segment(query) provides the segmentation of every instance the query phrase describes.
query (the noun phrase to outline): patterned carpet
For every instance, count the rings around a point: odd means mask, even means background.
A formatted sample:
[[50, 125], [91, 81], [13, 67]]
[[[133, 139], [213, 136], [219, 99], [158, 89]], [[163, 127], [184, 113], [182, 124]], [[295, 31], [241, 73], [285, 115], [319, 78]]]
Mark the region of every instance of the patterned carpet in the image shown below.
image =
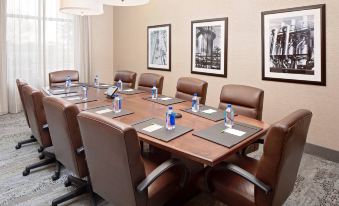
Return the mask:
[[[30, 131], [26, 124], [24, 116], [20, 113], [0, 116], [0, 206], [8, 205], [27, 206], [40, 206], [50, 205], [52, 200], [72, 190], [72, 187], [66, 188], [62, 185], [66, 178], [66, 172], [63, 170], [61, 178], [54, 182], [50, 179], [55, 167], [52, 165], [33, 172], [27, 177], [22, 177], [22, 172], [26, 165], [39, 161], [37, 153], [37, 145], [24, 146], [21, 150], [15, 150], [14, 147], [18, 141], [28, 138], [30, 135]], [[339, 205], [339, 164], [324, 160], [304, 153], [303, 157], [294, 191], [285, 204], [288, 206], [302, 205], [306, 206], [321, 205], [328, 205], [330, 206]], [[224, 205], [206, 194], [200, 194], [186, 204], [188, 206], [222, 206]], [[83, 195], [64, 204], [65, 205], [90, 205], [90, 199], [88, 195]], [[109, 205], [102, 201], [99, 205]], [[258, 152], [255, 156], [260, 156]]]

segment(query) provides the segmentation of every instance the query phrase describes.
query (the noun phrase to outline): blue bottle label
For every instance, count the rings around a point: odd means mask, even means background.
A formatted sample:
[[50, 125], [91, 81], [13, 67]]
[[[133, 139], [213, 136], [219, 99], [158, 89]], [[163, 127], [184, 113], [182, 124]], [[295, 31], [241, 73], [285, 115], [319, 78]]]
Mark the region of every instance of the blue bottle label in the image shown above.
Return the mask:
[[195, 107], [197, 101], [196, 100], [192, 100], [192, 107]]
[[170, 123], [173, 127], [175, 124], [175, 113], [172, 113], [170, 116]]
[[120, 98], [118, 101], [118, 107], [120, 111], [122, 108], [122, 102]]

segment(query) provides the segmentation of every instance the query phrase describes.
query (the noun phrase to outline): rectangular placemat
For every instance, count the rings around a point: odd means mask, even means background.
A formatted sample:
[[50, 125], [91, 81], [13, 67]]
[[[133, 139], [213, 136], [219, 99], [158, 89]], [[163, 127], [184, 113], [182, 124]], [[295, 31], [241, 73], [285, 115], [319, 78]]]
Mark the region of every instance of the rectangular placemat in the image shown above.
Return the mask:
[[72, 93], [77, 93], [79, 89], [76, 87], [72, 87], [68, 90], [70, 91], [68, 93], [65, 89], [61, 88], [55, 88], [51, 89], [51, 88], [47, 90], [52, 94], [55, 95], [63, 94]]
[[140, 122], [133, 125], [133, 126], [137, 131], [141, 133], [152, 137], [163, 141], [168, 142], [189, 132], [193, 130], [193, 129], [185, 127], [178, 125], [175, 126], [177, 127], [173, 130], [167, 130], [165, 125], [165, 121], [160, 119], [152, 118], [153, 119], [149, 119], [146, 121], [138, 121]]
[[89, 112], [105, 116], [109, 118], [115, 118], [132, 114], [135, 112], [132, 112], [124, 109], [123, 108], [121, 112], [117, 113], [114, 112], [112, 107], [108, 106], [104, 106], [106, 107], [103, 107], [87, 110]]
[[192, 108], [189, 108], [183, 109], [181, 110], [191, 114], [207, 119], [211, 120], [216, 122], [224, 119], [224, 111], [218, 109], [213, 107], [202, 105], [200, 105], [200, 108], [198, 112], [194, 112], [193, 113]]
[[257, 127], [243, 123], [235, 122], [233, 128], [231, 129], [226, 129], [224, 122], [223, 122], [216, 125], [206, 129], [199, 131], [193, 133], [193, 135], [200, 137], [213, 142], [227, 147], [230, 148], [246, 139], [251, 136], [262, 130], [262, 128]]
[[94, 85], [91, 85], [91, 87], [101, 89], [109, 89], [107, 88], [114, 86], [110, 84], [106, 84], [102, 83], [103, 84], [100, 83], [99, 87], [95, 87]]
[[68, 96], [61, 98], [74, 104], [88, 103], [89, 102], [97, 101], [97, 98], [92, 98], [90, 97], [86, 100], [82, 100], [82, 97], [80, 96]]
[[128, 95], [132, 95], [141, 93], [145, 93], [146, 92], [142, 90], [132, 89], [126, 89], [122, 91], [118, 91], [118, 93]]
[[148, 97], [144, 99], [146, 100], [160, 104], [167, 106], [180, 103], [184, 102], [186, 101], [181, 99], [169, 97], [163, 95], [159, 95], [157, 99], [152, 99], [152, 97]]

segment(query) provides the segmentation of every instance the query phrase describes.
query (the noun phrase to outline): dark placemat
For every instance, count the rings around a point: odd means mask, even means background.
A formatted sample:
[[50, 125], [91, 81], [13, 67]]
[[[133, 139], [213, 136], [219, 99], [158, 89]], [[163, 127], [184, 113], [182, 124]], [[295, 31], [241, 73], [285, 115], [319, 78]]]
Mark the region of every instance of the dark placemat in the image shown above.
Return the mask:
[[[135, 113], [124, 109], [122, 109], [122, 111], [118, 113], [115, 113], [112, 108], [113, 107], [106, 106], [104, 107], [103, 107], [87, 110], [89, 112], [97, 114], [102, 115], [109, 118], [115, 118], [128, 115]], [[103, 111], [107, 110], [106, 111], [106, 112]]]
[[[146, 120], [148, 121], [139, 121], [139, 123], [133, 125], [133, 126], [137, 131], [141, 133], [152, 137], [163, 141], [168, 142], [189, 132], [193, 130], [193, 129], [185, 127], [178, 125], [175, 126], [177, 127], [173, 130], [167, 130], [165, 125], [165, 121], [159, 119], [153, 118], [151, 119]], [[155, 124], [163, 127], [159, 129], [158, 130], [151, 132], [143, 130], [143, 129]]]
[[76, 87], [71, 87], [68, 92], [65, 89], [61, 88], [57, 88], [53, 87], [53, 90], [52, 88], [48, 89], [49, 92], [54, 95], [65, 94], [72, 93], [76, 93], [80, 90]]
[[[152, 99], [152, 97], [143, 98], [146, 100], [160, 104], [167, 106], [180, 103], [184, 102], [186, 101], [181, 99], [169, 97], [161, 95], [159, 95], [157, 99]], [[167, 100], [162, 100], [162, 98], [172, 98]]]
[[126, 89], [122, 91], [117, 91], [118, 93], [128, 95], [132, 95], [141, 93], [145, 93], [146, 92], [142, 90], [132, 89]]
[[[213, 107], [202, 105], [200, 105], [200, 108], [198, 112], [194, 112], [193, 113], [192, 108], [182, 109], [181, 110], [194, 115], [207, 119], [211, 120], [216, 122], [224, 119], [224, 111], [218, 109]], [[209, 111], [216, 111], [212, 113], [206, 113]]]
[[234, 134], [232, 134], [223, 131], [226, 129], [224, 122], [223, 122], [216, 125], [206, 129], [199, 131], [193, 133], [193, 135], [200, 137], [213, 142], [227, 147], [230, 148], [246, 139], [251, 136], [262, 130], [262, 128], [261, 128], [246, 124], [237, 122], [234, 123], [233, 129], [237, 130], [241, 132], [245, 132], [245, 133], [239, 136]]
[[90, 98], [90, 96], [87, 100], [83, 101], [81, 96], [68, 96], [61, 98], [74, 104], [88, 103], [89, 102], [97, 101], [97, 98]]

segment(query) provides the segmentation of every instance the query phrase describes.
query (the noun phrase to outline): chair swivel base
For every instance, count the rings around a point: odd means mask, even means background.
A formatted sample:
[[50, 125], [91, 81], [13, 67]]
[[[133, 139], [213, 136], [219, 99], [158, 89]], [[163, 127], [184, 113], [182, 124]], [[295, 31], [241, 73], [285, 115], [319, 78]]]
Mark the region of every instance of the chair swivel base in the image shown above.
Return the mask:
[[59, 179], [60, 178], [60, 174], [61, 168], [62, 167], [61, 163], [57, 162], [56, 163], [56, 169], [54, 175], [52, 176], [52, 180], [55, 181]]
[[33, 135], [32, 135], [30, 139], [25, 140], [18, 142], [16, 146], [15, 145], [15, 149], [20, 149], [22, 146], [23, 145], [32, 143], [37, 142], [37, 141]]
[[56, 162], [55, 155], [51, 153], [45, 151], [44, 150], [42, 154], [46, 156], [47, 158], [48, 156], [48, 158], [41, 161], [37, 163], [32, 164], [26, 167], [24, 171], [23, 172], [23, 176], [25, 176], [29, 175], [31, 170], [34, 169], [51, 164], [52, 163]]

